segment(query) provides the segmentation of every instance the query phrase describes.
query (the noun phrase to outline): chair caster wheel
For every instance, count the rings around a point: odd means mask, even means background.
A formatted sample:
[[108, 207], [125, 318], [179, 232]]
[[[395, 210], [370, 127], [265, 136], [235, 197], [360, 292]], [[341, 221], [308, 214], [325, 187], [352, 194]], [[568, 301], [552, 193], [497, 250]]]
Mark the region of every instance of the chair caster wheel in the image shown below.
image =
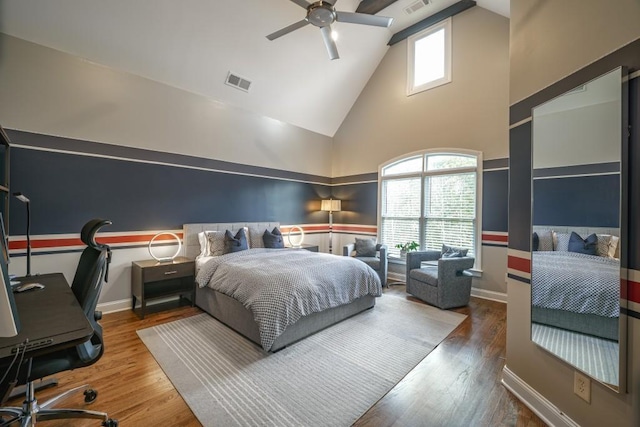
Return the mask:
[[93, 389], [88, 389], [84, 391], [84, 399], [85, 403], [91, 403], [95, 401], [97, 397], [97, 391]]
[[102, 426], [105, 427], [118, 427], [118, 421], [114, 419], [109, 419], [107, 420], [102, 422]]

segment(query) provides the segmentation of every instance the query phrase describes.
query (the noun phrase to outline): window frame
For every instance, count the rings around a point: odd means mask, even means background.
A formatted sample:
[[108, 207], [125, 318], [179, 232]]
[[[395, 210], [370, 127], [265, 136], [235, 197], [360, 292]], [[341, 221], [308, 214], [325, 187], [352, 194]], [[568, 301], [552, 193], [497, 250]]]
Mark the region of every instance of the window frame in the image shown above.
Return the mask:
[[[483, 174], [483, 156], [481, 151], [452, 148], [437, 148], [417, 151], [405, 154], [392, 159], [380, 165], [378, 169], [378, 196], [377, 223], [378, 231], [377, 236], [380, 243], [387, 244], [382, 239], [382, 217], [383, 201], [382, 196], [383, 182], [396, 179], [419, 178], [421, 183], [420, 200], [419, 235], [418, 239], [422, 251], [424, 247], [425, 199], [424, 189], [426, 177], [431, 176], [466, 173], [464, 172], [476, 172], [476, 212], [475, 216], [474, 245], [475, 264], [472, 271], [482, 274], [482, 196]], [[476, 157], [477, 162], [476, 167], [466, 167], [427, 171], [426, 166], [427, 155], [463, 155]], [[423, 164], [421, 172], [413, 172], [383, 176], [383, 169], [401, 161], [408, 160], [421, 155]], [[391, 256], [390, 261], [401, 263], [405, 262], [400, 258]]]
[[[422, 31], [407, 38], [407, 97], [451, 82], [451, 58], [452, 54], [451, 31], [451, 18], [446, 19]], [[445, 65], [445, 74], [442, 78], [428, 82], [418, 86], [414, 86], [415, 76], [415, 46], [416, 42], [442, 29], [444, 29], [445, 43], [444, 51], [445, 55], [444, 61]]]

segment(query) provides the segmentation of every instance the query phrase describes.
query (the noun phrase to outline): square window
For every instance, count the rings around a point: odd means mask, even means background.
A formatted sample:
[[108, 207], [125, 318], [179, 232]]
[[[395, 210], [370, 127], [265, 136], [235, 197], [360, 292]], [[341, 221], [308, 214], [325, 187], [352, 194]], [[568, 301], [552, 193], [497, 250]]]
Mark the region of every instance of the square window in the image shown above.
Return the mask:
[[451, 82], [451, 20], [450, 18], [408, 38], [408, 59], [407, 94], [411, 95]]

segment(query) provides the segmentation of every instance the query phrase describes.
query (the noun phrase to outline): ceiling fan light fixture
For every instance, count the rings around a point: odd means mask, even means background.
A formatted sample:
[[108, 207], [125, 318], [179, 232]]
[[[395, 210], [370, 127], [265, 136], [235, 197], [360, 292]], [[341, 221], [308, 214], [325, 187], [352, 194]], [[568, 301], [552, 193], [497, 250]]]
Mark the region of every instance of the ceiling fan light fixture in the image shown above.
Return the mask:
[[337, 31], [336, 30], [332, 30], [331, 34], [331, 38], [335, 41], [337, 41], [339, 39], [339, 35]]
[[319, 1], [314, 3], [309, 6], [306, 19], [310, 23], [315, 26], [322, 27], [330, 25], [336, 20], [336, 13], [333, 5], [327, 2]]
[[[303, 19], [266, 36], [267, 39], [272, 41], [303, 27], [309, 24], [311, 24], [319, 28], [330, 59], [333, 60], [339, 58], [336, 43], [338, 36], [336, 32], [332, 31], [331, 24], [338, 22], [384, 27], [388, 28], [392, 24], [393, 18], [374, 15], [364, 13], [336, 11], [335, 6], [336, 0], [320, 0], [310, 3], [306, 0], [289, 0], [308, 11]], [[429, 0], [421, 0], [426, 2]]]

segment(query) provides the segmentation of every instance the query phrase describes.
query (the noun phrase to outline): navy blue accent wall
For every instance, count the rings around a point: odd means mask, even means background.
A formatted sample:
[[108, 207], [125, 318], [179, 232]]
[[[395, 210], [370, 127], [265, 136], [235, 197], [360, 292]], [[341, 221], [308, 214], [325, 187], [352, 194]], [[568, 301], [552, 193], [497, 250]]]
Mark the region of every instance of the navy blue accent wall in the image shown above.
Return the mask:
[[338, 223], [349, 224], [377, 225], [377, 213], [378, 185], [376, 181], [368, 183], [334, 186], [332, 189], [332, 194], [334, 198], [342, 200], [342, 211], [338, 212], [334, 214], [334, 222]]
[[508, 232], [508, 170], [497, 170], [495, 171], [486, 171], [483, 175], [483, 182], [482, 229], [489, 231]]
[[533, 181], [533, 225], [578, 226], [588, 227], [590, 226], [619, 228], [620, 175], [614, 175], [605, 175], [544, 179], [537, 179]]
[[531, 231], [530, 227], [531, 221], [531, 123], [530, 121], [510, 130], [510, 158], [509, 181], [509, 248], [525, 251], [530, 251]]
[[[111, 219], [113, 224], [108, 231], [127, 231], [169, 229], [180, 229], [185, 222], [203, 222], [278, 221], [285, 224], [300, 224], [326, 221], [326, 216], [317, 211], [319, 206], [318, 200], [330, 194], [329, 186], [152, 164], [34, 150], [14, 147], [11, 152], [11, 192], [20, 191], [31, 199], [31, 233], [36, 234], [77, 233], [86, 221], [95, 217]], [[24, 234], [26, 227], [25, 206], [14, 199], [10, 205], [10, 234]]]

